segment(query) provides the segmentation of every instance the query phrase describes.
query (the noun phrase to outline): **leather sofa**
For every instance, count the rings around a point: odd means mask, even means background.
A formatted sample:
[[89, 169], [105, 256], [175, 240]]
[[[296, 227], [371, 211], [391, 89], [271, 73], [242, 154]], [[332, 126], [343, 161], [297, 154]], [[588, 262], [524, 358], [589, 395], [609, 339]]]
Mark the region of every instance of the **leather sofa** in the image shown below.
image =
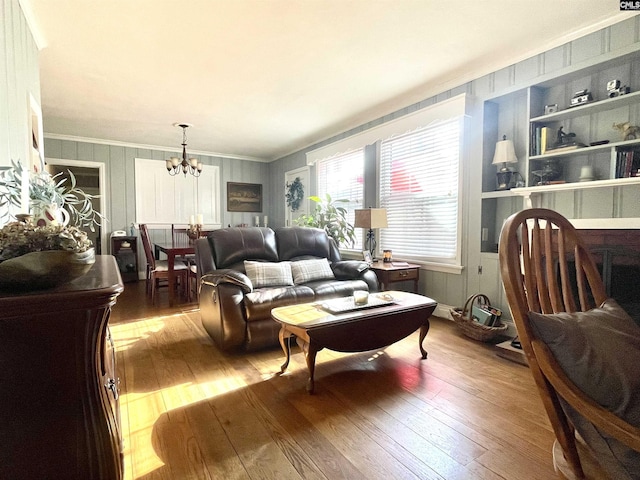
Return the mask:
[[[244, 350], [255, 350], [279, 344], [279, 325], [270, 316], [271, 309], [276, 307], [350, 295], [356, 290], [378, 291], [378, 279], [366, 262], [355, 260], [343, 261], [335, 242], [321, 229], [302, 227], [277, 228], [244, 227], [219, 229], [196, 241], [195, 247], [198, 276], [200, 313], [203, 326], [222, 351]], [[260, 278], [249, 279], [245, 265], [249, 266], [252, 274], [255, 265], [262, 268], [282, 268], [301, 271], [304, 265], [329, 264], [330, 270], [325, 267], [326, 278], [318, 278], [307, 281], [299, 274], [296, 281], [276, 282], [289, 284], [260, 286]], [[287, 266], [281, 262], [290, 262]]]

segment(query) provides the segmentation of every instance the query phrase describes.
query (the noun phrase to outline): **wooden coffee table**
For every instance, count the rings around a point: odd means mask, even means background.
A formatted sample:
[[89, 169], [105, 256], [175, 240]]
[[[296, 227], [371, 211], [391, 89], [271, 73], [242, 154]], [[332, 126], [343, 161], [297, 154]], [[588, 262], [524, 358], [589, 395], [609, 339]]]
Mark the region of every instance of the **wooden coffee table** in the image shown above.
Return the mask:
[[286, 358], [281, 368], [281, 374], [287, 369], [290, 359], [290, 337], [295, 336], [305, 355], [309, 376], [307, 391], [312, 394], [314, 390], [314, 381], [315, 361], [317, 352], [324, 348], [344, 352], [361, 352], [385, 347], [408, 336], [419, 328], [419, 348], [423, 359], [427, 358], [427, 352], [422, 345], [429, 329], [429, 318], [437, 306], [437, 302], [425, 296], [399, 291], [371, 293], [371, 296], [391, 296], [393, 304], [334, 314], [328, 312], [319, 305], [323, 302], [308, 303], [275, 308], [271, 311], [272, 316], [281, 326], [279, 337]]

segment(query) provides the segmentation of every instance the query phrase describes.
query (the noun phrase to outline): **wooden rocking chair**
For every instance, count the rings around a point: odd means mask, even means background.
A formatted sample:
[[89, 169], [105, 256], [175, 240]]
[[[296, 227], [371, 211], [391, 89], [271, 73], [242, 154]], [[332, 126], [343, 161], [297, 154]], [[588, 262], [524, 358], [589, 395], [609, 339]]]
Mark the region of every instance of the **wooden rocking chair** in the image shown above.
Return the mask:
[[[542, 341], [530, 318], [535, 312], [572, 319], [573, 315], [559, 314], [587, 311], [604, 303], [607, 297], [596, 263], [575, 229], [568, 220], [556, 212], [544, 209], [529, 209], [517, 213], [508, 218], [500, 235], [499, 254], [502, 278], [512, 316], [531, 371], [556, 437], [553, 449], [554, 465], [560, 476], [568, 479], [619, 478], [603, 468], [594, 457], [598, 457], [576, 432], [572, 416], [575, 412], [608, 438], [612, 438], [631, 451], [640, 452], [640, 429], [605, 408], [588, 396], [569, 378], [570, 373], [561, 367], [547, 342]], [[588, 320], [584, 314], [576, 313], [582, 321]], [[567, 416], [567, 406], [574, 411]], [[632, 322], [631, 329], [637, 326]]]

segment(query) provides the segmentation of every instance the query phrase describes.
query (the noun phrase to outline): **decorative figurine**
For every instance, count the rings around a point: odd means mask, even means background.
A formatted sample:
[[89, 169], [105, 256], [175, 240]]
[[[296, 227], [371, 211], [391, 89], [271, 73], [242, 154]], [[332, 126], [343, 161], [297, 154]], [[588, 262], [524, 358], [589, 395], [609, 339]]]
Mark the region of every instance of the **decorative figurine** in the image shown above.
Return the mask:
[[623, 137], [623, 141], [635, 139], [640, 139], [640, 126], [632, 126], [628, 121], [623, 123], [613, 124], [613, 128], [619, 130]]
[[562, 126], [560, 126], [557, 133], [557, 138], [556, 147], [560, 147], [567, 146], [575, 144], [575, 140], [576, 134], [571, 132], [569, 133], [565, 133]]

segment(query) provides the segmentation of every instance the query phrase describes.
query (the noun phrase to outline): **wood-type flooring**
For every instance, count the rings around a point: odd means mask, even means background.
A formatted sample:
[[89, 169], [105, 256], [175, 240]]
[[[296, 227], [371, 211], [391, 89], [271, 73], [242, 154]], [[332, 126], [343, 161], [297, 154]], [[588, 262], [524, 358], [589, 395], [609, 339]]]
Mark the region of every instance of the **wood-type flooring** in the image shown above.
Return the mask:
[[323, 350], [317, 356], [315, 395], [306, 393], [307, 370], [303, 355], [296, 346], [287, 373], [278, 375], [284, 357], [280, 347], [254, 353], [222, 354], [202, 328], [196, 303], [168, 307], [166, 289], [154, 308], [146, 296], [143, 282], [127, 284], [112, 313], [111, 328], [117, 351], [126, 479], [248, 479], [259, 480], [318, 479], [329, 480], [468, 479], [547, 480], [557, 478], [553, 470], [551, 454], [553, 435], [527, 367], [497, 356], [493, 345], [480, 343], [463, 336], [452, 321], [434, 318], [424, 344], [430, 356], [421, 361], [417, 333], [386, 348], [364, 353], [341, 353]]

